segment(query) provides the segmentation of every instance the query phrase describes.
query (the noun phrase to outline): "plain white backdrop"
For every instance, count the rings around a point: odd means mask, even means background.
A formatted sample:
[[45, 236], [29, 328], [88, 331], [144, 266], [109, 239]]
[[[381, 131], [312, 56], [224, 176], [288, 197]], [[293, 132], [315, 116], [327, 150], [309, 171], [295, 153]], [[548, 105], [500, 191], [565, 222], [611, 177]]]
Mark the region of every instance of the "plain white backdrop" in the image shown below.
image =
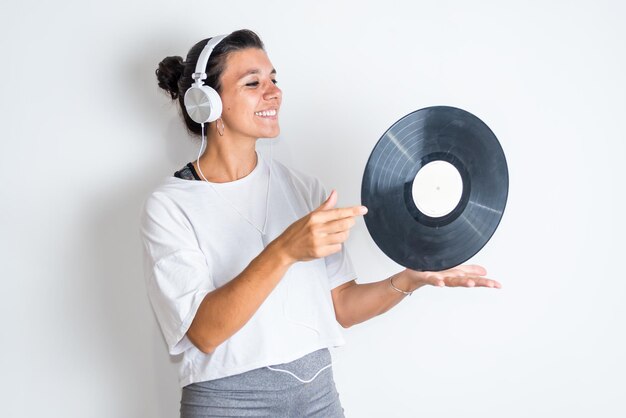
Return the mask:
[[[177, 377], [145, 294], [138, 223], [142, 201], [161, 179], [197, 156], [198, 143], [187, 137], [176, 107], [157, 86], [154, 69], [166, 55], [183, 55], [199, 39], [242, 28], [254, 29], [263, 39], [284, 93], [280, 136], [274, 144], [274, 157], [322, 179], [328, 189], [337, 188], [340, 206], [359, 204], [361, 178], [369, 153], [383, 132], [401, 116], [428, 105], [451, 105], [468, 110], [486, 122], [501, 141], [511, 171], [509, 200], [501, 225], [485, 248], [470, 261], [486, 265], [490, 276], [503, 283], [503, 290], [423, 288], [387, 314], [345, 331], [348, 345], [333, 351], [335, 379], [347, 417], [626, 417], [625, 275], [622, 263], [626, 230], [624, 186], [626, 91], [626, 7], [619, 1], [431, 2], [398, 1], [232, 2], [139, 0], [99, 2], [61, 0], [54, 2], [4, 1], [0, 13], [0, 176], [0, 278], [0, 417], [176, 418], [180, 399]], [[380, 280], [401, 269], [377, 249], [360, 220], [347, 243], [361, 282]], [[266, 154], [269, 142], [262, 140], [258, 149]]]

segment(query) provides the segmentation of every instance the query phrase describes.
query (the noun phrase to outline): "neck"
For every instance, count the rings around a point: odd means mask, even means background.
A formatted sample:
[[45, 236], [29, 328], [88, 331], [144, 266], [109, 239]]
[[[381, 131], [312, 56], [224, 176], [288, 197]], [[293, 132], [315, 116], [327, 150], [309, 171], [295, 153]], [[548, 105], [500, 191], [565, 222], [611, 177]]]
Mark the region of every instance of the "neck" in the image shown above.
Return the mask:
[[[203, 173], [207, 180], [211, 182], [219, 183], [235, 181], [246, 176], [255, 168], [257, 163], [256, 147], [256, 139], [252, 138], [236, 137], [225, 132], [224, 136], [220, 136], [214, 129], [206, 129], [210, 132], [207, 136], [207, 145], [206, 149], [198, 161], [194, 162], [193, 164], [201, 178]], [[198, 168], [199, 163], [202, 174]]]

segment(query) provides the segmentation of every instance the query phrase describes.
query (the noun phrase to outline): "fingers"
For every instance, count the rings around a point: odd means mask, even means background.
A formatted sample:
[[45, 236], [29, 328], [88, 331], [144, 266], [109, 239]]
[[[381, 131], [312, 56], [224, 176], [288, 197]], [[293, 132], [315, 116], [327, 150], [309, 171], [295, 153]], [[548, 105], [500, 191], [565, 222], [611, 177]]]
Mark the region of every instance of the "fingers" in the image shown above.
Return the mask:
[[443, 279], [446, 286], [453, 287], [479, 287], [502, 288], [502, 285], [497, 281], [484, 277], [487, 273], [486, 269], [479, 265], [461, 265], [452, 269], [442, 272], [447, 276]]
[[321, 225], [318, 232], [330, 234], [345, 231], [351, 229], [356, 223], [354, 217], [348, 217], [346, 218], [338, 219], [327, 222]]
[[324, 246], [329, 245], [341, 244], [348, 240], [349, 235], [349, 231], [343, 231], [338, 233], [328, 234], [323, 237], [319, 238], [319, 245]]
[[420, 281], [424, 284], [440, 287], [477, 287], [502, 288], [502, 285], [497, 281], [484, 277], [486, 271], [482, 266], [474, 265], [465, 265], [463, 266], [458, 266], [454, 268], [442, 271], [434, 272], [422, 272]]
[[344, 208], [335, 208], [337, 201], [337, 192], [333, 189], [329, 196], [319, 207], [289, 226], [281, 236], [286, 246], [292, 254], [292, 258], [296, 260], [309, 260], [313, 258], [319, 258], [342, 250], [342, 244], [349, 238], [349, 231], [355, 224], [354, 217], [366, 214], [367, 210], [364, 206], [356, 206]]
[[485, 268], [479, 265], [462, 265], [457, 267], [459, 269], [465, 272], [465, 273], [472, 274], [480, 276], [483, 276], [487, 274], [487, 272]]
[[427, 275], [425, 279], [426, 283], [432, 285], [432, 286], [443, 287], [446, 285], [445, 282], [445, 276], [441, 275], [437, 273], [433, 273], [435, 274]]
[[317, 224], [314, 229], [316, 236], [320, 239], [319, 243], [322, 245], [331, 245], [345, 242], [349, 236], [350, 230], [356, 223], [356, 222], [353, 216], [343, 218], [335, 219], [321, 224]]
[[333, 189], [330, 194], [326, 200], [319, 206], [317, 210], [319, 211], [332, 209], [335, 205], [337, 201], [337, 192]]
[[453, 276], [451, 277], [444, 277], [444, 281], [447, 287], [475, 287], [475, 281], [471, 277], [467, 276]]
[[497, 281], [489, 279], [483, 278], [477, 278], [479, 279], [475, 279], [476, 285], [478, 287], [503, 288], [502, 287], [502, 285]]
[[319, 222], [327, 222], [332, 220], [363, 215], [368, 211], [364, 206], [357, 206], [342, 208], [334, 208], [337, 202], [337, 192], [333, 189], [328, 197], [318, 208], [313, 211], [315, 214], [315, 219]]
[[494, 280], [489, 279], [481, 276], [473, 275], [469, 275], [467, 276], [452, 276], [444, 277], [443, 280], [447, 287], [479, 287], [500, 288], [502, 287], [500, 283]]
[[448, 270], [443, 272], [452, 272], [459, 273], [457, 272], [463, 273], [467, 275], [472, 275], [483, 276], [487, 274], [487, 272], [485, 268], [481, 266], [477, 265], [460, 265]]
[[367, 208], [363, 206], [352, 206], [354, 207], [337, 208], [325, 210], [317, 211], [312, 215], [312, 220], [317, 223], [324, 223], [335, 220], [359, 216], [363, 215], [367, 212]]

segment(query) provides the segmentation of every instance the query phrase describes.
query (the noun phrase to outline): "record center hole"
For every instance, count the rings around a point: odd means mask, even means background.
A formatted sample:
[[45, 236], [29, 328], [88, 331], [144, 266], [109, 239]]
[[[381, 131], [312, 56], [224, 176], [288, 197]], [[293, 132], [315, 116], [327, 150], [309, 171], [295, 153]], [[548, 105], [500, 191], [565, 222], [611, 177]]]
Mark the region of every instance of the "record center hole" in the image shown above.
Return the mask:
[[459, 202], [462, 196], [463, 188], [463, 183], [461, 175], [454, 165], [446, 161], [441, 160], [437, 160], [429, 163], [422, 167], [417, 173], [413, 182], [412, 191], [412, 197], [415, 204], [419, 211], [428, 216], [436, 218], [444, 216], [452, 212]]

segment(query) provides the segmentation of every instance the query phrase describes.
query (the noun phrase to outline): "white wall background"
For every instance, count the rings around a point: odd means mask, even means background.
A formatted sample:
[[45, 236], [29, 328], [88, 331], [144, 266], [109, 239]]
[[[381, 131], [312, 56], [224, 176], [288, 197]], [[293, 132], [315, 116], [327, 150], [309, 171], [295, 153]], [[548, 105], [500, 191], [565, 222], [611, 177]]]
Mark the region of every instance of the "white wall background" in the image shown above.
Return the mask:
[[[264, 40], [283, 89], [282, 133], [274, 150], [279, 159], [319, 177], [339, 193], [341, 206], [359, 203], [361, 176], [370, 151], [380, 136], [399, 117], [425, 106], [444, 104], [463, 108], [482, 118], [499, 137], [510, 165], [510, 197], [503, 221], [488, 245], [471, 261], [484, 264], [504, 289], [422, 289], [385, 315], [345, 331], [349, 345], [334, 352], [336, 382], [348, 417], [626, 417], [625, 275], [622, 261], [626, 231], [624, 185], [626, 90], [625, 5], [618, 1], [583, 1], [293, 2], [123, 1], [93, 2], [61, 0], [54, 2], [4, 1], [0, 13], [0, 178], [0, 280], [0, 417], [176, 417], [180, 395], [176, 376], [146, 296], [142, 273], [138, 221], [142, 201], [161, 178], [196, 157], [197, 144], [187, 138], [175, 108], [158, 88], [154, 74], [157, 63], [167, 55], [184, 55], [198, 39], [241, 28], [255, 29]], [[400, 269], [376, 248], [361, 220], [348, 242], [361, 282], [380, 280]]]

